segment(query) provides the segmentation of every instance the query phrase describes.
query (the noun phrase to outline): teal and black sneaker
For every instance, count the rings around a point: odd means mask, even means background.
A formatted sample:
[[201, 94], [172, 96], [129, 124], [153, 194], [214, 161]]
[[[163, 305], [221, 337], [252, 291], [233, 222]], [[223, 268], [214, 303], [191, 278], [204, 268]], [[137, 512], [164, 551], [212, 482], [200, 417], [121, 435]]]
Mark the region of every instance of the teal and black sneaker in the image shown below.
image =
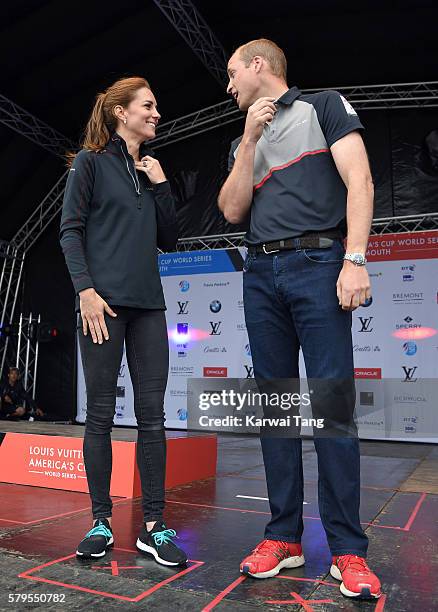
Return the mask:
[[92, 529], [88, 532], [80, 543], [76, 552], [76, 555], [81, 558], [98, 558], [104, 556], [108, 548], [112, 547], [114, 543], [113, 535], [110, 524], [107, 519], [104, 518], [98, 519]]
[[184, 565], [188, 560], [186, 553], [173, 542], [172, 538], [178, 537], [175, 530], [166, 528], [165, 524], [161, 521], [157, 521], [152, 530], [148, 532], [144, 525], [135, 545], [139, 550], [152, 555], [158, 563], [168, 566]]

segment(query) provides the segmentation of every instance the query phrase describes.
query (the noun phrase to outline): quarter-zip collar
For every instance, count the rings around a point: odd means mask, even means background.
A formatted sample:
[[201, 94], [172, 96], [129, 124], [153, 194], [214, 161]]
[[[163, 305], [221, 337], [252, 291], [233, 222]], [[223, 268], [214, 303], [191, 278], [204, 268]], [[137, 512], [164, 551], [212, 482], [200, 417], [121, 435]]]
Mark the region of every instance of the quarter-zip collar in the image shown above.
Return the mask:
[[[141, 194], [139, 177], [136, 170], [134, 160], [128, 150], [126, 142], [116, 131], [111, 136], [110, 140], [107, 146], [111, 150], [123, 157], [123, 162], [132, 181], [138, 200], [137, 207], [141, 210], [141, 202], [140, 198]], [[140, 158], [152, 153], [152, 151], [147, 145], [147, 141], [140, 144], [139, 153]]]

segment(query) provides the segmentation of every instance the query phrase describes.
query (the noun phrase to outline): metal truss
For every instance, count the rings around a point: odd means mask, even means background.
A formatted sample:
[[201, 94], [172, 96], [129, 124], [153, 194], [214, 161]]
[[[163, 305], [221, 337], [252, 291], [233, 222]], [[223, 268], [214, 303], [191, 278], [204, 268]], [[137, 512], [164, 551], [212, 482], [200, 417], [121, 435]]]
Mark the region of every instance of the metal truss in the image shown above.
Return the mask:
[[222, 86], [228, 82], [227, 67], [227, 55], [223, 47], [209, 27], [204, 19], [190, 0], [152, 0], [163, 13], [206, 67], [219, 83]]
[[[403, 83], [359, 86], [337, 87], [325, 88], [341, 92], [355, 108], [359, 110], [385, 109], [392, 108], [396, 109], [409, 108], [438, 107], [438, 81], [432, 81], [430, 82], [423, 82]], [[321, 89], [308, 89], [303, 91], [310, 93], [321, 91]]]
[[[438, 107], [438, 81], [413, 83], [324, 88], [338, 91], [348, 99], [357, 110], [370, 110]], [[158, 134], [153, 144], [153, 148], [159, 148], [202, 133], [235, 121], [242, 120], [244, 116], [237, 106], [234, 100], [231, 99], [159, 125]], [[322, 90], [320, 88], [301, 90], [305, 93], [313, 93]]]
[[416, 232], [434, 230], [438, 230], [438, 212], [424, 214], [374, 219], [371, 230], [371, 235], [379, 235], [391, 233]]
[[17, 232], [14, 236], [11, 241], [18, 250], [27, 252], [62, 208], [62, 204], [65, 186], [69, 170], [67, 170], [52, 188], [28, 219]]
[[[25, 256], [27, 252], [62, 208], [62, 203], [65, 185], [67, 178], [68, 172], [67, 170], [50, 191], [25, 223], [14, 236], [4, 251], [4, 259], [0, 279], [0, 327], [13, 322], [19, 293]], [[0, 335], [0, 376], [7, 359], [11, 364], [15, 357], [15, 346], [10, 344], [10, 336]], [[29, 372], [31, 388], [35, 383], [32, 372]]]
[[26, 391], [35, 399], [36, 389], [36, 376], [38, 361], [39, 346], [38, 333], [38, 327], [41, 321], [41, 316], [35, 317], [30, 313], [28, 317], [24, 317], [21, 312], [19, 320], [17, 346], [15, 351], [16, 355], [15, 365], [23, 374], [23, 385]]
[[[4, 326], [13, 322], [17, 299], [19, 292], [22, 275], [25, 256], [25, 252], [19, 251], [13, 244], [9, 244], [6, 249], [3, 255], [3, 262], [0, 279], [0, 377], [3, 372], [10, 342], [10, 337], [8, 333], [6, 336], [3, 330]], [[12, 363], [14, 355], [12, 355], [9, 363]]]
[[0, 122], [55, 155], [64, 158], [66, 151], [76, 150], [77, 145], [62, 134], [1, 94], [0, 95]]
[[[390, 233], [411, 232], [416, 232], [434, 230], [438, 230], [438, 213], [427, 213], [429, 214], [412, 215], [396, 217], [391, 217], [374, 219], [370, 234], [373, 235], [381, 235]], [[207, 250], [233, 248], [244, 246], [244, 239], [245, 233], [235, 233], [197, 237], [192, 237], [180, 239], [177, 244], [177, 252], [183, 252], [197, 250]]]

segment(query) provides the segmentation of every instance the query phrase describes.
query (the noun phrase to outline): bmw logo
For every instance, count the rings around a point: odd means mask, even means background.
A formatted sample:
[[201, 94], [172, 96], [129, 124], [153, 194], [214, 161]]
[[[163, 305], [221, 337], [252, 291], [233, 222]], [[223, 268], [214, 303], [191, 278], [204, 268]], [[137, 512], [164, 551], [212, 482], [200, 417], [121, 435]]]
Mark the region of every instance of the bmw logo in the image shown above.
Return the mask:
[[368, 307], [372, 304], [373, 300], [372, 296], [371, 296], [365, 300], [364, 304], [361, 305], [364, 307]]
[[221, 302], [218, 300], [213, 300], [210, 304], [210, 308], [211, 312], [216, 313], [218, 313], [221, 309]]

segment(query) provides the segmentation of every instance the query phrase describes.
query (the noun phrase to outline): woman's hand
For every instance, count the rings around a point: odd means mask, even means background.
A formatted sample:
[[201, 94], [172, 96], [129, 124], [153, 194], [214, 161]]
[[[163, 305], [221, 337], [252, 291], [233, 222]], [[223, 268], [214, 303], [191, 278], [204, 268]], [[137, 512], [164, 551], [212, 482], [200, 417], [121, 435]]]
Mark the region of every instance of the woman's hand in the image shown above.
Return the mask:
[[92, 287], [79, 292], [80, 302], [80, 308], [84, 333], [85, 337], [89, 328], [94, 343], [103, 344], [103, 338], [109, 341], [109, 334], [105, 323], [104, 314], [106, 312], [113, 317], [118, 316], [109, 306], [96, 292]]
[[136, 161], [135, 164], [137, 171], [141, 171], [145, 173], [148, 177], [152, 184], [156, 184], [164, 182], [167, 180], [165, 175], [158, 160], [152, 157], [147, 155], [142, 158], [140, 162]]

